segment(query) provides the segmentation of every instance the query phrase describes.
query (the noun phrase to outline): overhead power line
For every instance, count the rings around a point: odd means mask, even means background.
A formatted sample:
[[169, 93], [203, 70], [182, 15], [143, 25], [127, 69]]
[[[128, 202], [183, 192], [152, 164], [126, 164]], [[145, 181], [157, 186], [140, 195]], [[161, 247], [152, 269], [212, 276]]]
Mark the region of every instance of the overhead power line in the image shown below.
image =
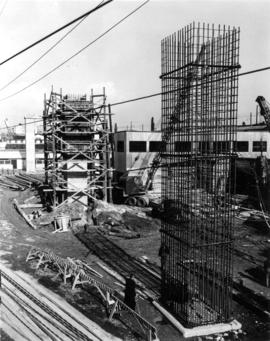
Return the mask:
[[[95, 110], [106, 107], [109, 107], [121, 105], [129, 103], [136, 101], [144, 100], [150, 98], [159, 96], [163, 94], [167, 94], [179, 91], [179, 89], [174, 89], [169, 91], [154, 93], [149, 95], [143, 96], [138, 97], [126, 100], [120, 101], [122, 102], [117, 102], [106, 105], [102, 105], [94, 108]], [[270, 70], [270, 66], [264, 68], [256, 69], [244, 72], [239, 74], [238, 76], [243, 76], [260, 72]], [[26, 123], [21, 123], [10, 127], [13, 128], [22, 125]], [[35, 123], [35, 122], [30, 122], [26, 124], [30, 124]], [[2, 127], [0, 130], [7, 129]], [[190, 87], [185, 87], [188, 88], [194, 87], [192, 86], [188, 86]], [[40, 120], [36, 122], [41, 122], [43, 120]], [[181, 88], [181, 90], [185, 89], [185, 88]], [[225, 79], [226, 77], [222, 78]]]
[[69, 22], [63, 26], [59, 28], [47, 35], [31, 44], [26, 47], [8, 58], [1, 62], [0, 61], [0, 66], [4, 64], [18, 56], [23, 53], [35, 46], [54, 35], [71, 25], [92, 13], [96, 11], [113, 1], [114, 0], [107, 0], [107, 1], [100, 4], [93, 9], [92, 9], [73, 20]]
[[41, 119], [39, 120], [32, 121], [28, 122], [20, 123], [10, 126], [6, 127], [1, 127], [0, 130], [6, 130], [11, 128], [15, 128], [21, 126], [32, 124], [38, 123], [39, 122], [43, 122], [43, 120]]
[[[110, 106], [115, 106], [128, 103], [146, 99], [162, 95], [163, 94], [175, 93], [175, 92], [179, 91], [179, 87], [175, 89], [166, 91], [167, 92], [160, 92], [151, 94], [144, 96], [134, 98], [110, 104]], [[270, 66], [268, 67], [266, 67], [258, 69], [251, 70], [246, 72], [240, 73], [237, 75], [235, 76], [242, 76], [260, 72], [270, 70]], [[180, 90], [189, 89], [195, 87], [202, 84], [205, 84], [205, 82], [204, 82], [200, 84], [196, 84], [189, 86], [180, 88], [182, 89]], [[219, 79], [216, 81], [223, 80], [224, 80], [228, 78], [231, 78], [231, 76], [227, 76], [229, 77], [224, 77], [220, 79]], [[211, 81], [212, 83], [214, 82], [212, 81]]]
[[82, 48], [70, 57], [64, 61], [36, 80], [28, 85], [12, 94], [0, 99], [0, 103], [1, 102], [10, 98], [22, 92], [31, 87], [51, 74], [68, 62], [75, 57], [81, 53], [86, 49], [92, 45], [119, 25], [145, 5], [151, 0], [147, 0], [137, 7], [132, 11], [125, 16], [114, 24], [95, 39]]
[[0, 11], [0, 17], [1, 17], [4, 11], [7, 4], [8, 0], [5, 0], [3, 5]]
[[[14, 78], [0, 88], [0, 91], [4, 90], [6, 88], [11, 84], [13, 83], [18, 79], [36, 64], [44, 57], [50, 52], [62, 41], [73, 31], [89, 16], [89, 14], [85, 16], [73, 27], [65, 34], [54, 44], [37, 59], [32, 63], [25, 69]], [[105, 1], [103, 0], [100, 4], [101, 4]]]

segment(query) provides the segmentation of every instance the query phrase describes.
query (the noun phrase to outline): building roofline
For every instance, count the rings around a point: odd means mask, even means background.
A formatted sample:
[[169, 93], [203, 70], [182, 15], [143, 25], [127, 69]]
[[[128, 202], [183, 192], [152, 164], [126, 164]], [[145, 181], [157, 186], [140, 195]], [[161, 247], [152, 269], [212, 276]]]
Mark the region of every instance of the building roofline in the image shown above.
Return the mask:
[[149, 130], [142, 130], [144, 131], [140, 130], [122, 130], [114, 132], [114, 134], [121, 133], [133, 132], [144, 133], [161, 133], [161, 130], [157, 130], [153, 131]]

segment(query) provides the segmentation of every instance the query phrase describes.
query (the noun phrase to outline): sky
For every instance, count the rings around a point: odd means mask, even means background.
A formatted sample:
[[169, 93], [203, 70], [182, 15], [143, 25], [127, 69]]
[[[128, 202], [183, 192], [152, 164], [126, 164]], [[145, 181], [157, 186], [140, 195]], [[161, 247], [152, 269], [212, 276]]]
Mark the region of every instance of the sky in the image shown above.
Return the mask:
[[[144, 2], [143, 0], [115, 0], [88, 17], [54, 49], [24, 75], [0, 92], [0, 127], [4, 127], [4, 120], [8, 119], [9, 126], [23, 121], [25, 116], [37, 117], [42, 115], [44, 94], [49, 96], [52, 86], [55, 91], [62, 89], [63, 93], [85, 94], [93, 88], [95, 93], [102, 93], [102, 87], [106, 87], [107, 103], [113, 103], [154, 93], [160, 92], [161, 55], [160, 46], [162, 39], [189, 24], [195, 22], [236, 26], [241, 28], [240, 43], [240, 56], [241, 72], [270, 66], [270, 1], [248, 0], [236, 1], [152, 0], [114, 29], [73, 59], [41, 81], [19, 94], [4, 100], [8, 96], [25, 87], [55, 67], [101, 34], [131, 11]], [[37, 40], [97, 5], [101, 1], [87, 0], [0, 0], [0, 62]], [[255, 100], [258, 95], [263, 95], [270, 103], [270, 71], [239, 77], [239, 101], [238, 112], [239, 122], [249, 122], [250, 112], [253, 112], [255, 120], [256, 105]], [[158, 121], [161, 114], [161, 97], [154, 98], [113, 107], [113, 121], [123, 128], [132, 123], [133, 127], [149, 128], [152, 115]], [[0, 88], [15, 77], [47, 50], [70, 29], [66, 29], [42, 43], [10, 61], [0, 66]]]

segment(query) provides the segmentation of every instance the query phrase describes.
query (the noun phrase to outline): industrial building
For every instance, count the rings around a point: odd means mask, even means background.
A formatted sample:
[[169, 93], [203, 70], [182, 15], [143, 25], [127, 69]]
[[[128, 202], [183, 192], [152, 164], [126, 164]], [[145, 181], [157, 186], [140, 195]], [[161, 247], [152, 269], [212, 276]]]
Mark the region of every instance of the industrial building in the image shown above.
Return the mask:
[[[149, 166], [154, 154], [160, 151], [161, 145], [161, 131], [154, 131], [125, 130], [113, 133], [114, 139], [114, 165], [115, 175], [117, 179], [126, 172], [131, 169]], [[247, 159], [254, 160], [263, 153], [267, 158], [270, 158], [270, 133], [265, 124], [242, 125], [237, 126], [237, 142], [234, 142], [234, 151], [237, 152], [238, 158], [243, 161]], [[0, 142], [0, 161], [1, 169], [18, 170], [26, 170], [26, 138], [25, 133], [15, 133], [11, 136], [2, 138]], [[42, 129], [35, 133], [35, 170], [44, 170], [44, 139]]]
[[[36, 171], [44, 171], [44, 150], [43, 135], [41, 130], [36, 128], [33, 124], [31, 125], [25, 125], [24, 129], [19, 132], [14, 132], [6, 136], [2, 136], [0, 143], [0, 170], [9, 170]], [[31, 162], [31, 169], [29, 169], [29, 165]], [[31, 132], [28, 131], [31, 126]]]
[[[161, 131], [142, 131], [126, 130], [124, 131], [118, 131], [114, 133], [114, 142], [115, 146], [114, 159], [114, 165], [117, 176], [118, 177], [127, 171], [133, 168], [139, 168], [148, 167], [151, 162], [150, 154], [159, 152], [161, 149]], [[136, 162], [140, 158], [140, 163]]]

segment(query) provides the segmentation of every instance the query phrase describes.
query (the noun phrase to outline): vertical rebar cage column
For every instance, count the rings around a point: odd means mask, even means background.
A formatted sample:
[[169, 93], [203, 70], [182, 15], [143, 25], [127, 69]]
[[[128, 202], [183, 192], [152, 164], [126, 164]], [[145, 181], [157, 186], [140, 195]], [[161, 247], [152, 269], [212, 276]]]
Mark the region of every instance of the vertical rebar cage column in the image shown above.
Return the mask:
[[192, 24], [162, 40], [162, 140], [166, 147], [162, 155], [162, 194], [165, 212], [161, 232], [162, 300], [172, 312], [187, 325], [191, 326], [228, 321], [231, 317], [231, 295], [232, 273], [233, 235], [232, 231], [233, 213], [229, 204], [233, 188], [231, 179], [233, 171], [233, 144], [236, 139], [237, 109], [238, 101], [239, 47], [239, 28]]
[[111, 158], [110, 135], [112, 133], [111, 120], [111, 112], [107, 113], [105, 89], [102, 94], [94, 94], [92, 91], [89, 97], [86, 95], [64, 95], [52, 91], [49, 99], [45, 101], [45, 105], [43, 117], [44, 127], [45, 183], [51, 187], [44, 190], [49, 192], [48, 198], [53, 208], [62, 206], [64, 203], [77, 201], [87, 206], [90, 200], [101, 199], [110, 201], [111, 197], [111, 167], [110, 162]]

